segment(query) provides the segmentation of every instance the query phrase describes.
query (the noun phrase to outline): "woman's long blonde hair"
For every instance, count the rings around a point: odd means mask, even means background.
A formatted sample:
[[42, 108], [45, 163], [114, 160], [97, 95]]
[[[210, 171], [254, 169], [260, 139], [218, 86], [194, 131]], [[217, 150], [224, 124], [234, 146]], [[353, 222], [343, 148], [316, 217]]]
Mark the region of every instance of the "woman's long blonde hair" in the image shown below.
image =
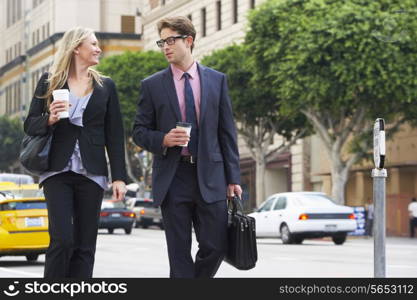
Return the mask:
[[[48, 108], [51, 102], [53, 90], [62, 88], [67, 81], [70, 68], [72, 63], [73, 63], [74, 51], [84, 40], [94, 33], [92, 29], [80, 27], [74, 27], [65, 33], [62, 39], [55, 58], [50, 70], [48, 81], [49, 85], [46, 93], [41, 97], [47, 99]], [[100, 85], [102, 85], [102, 79], [101, 81], [102, 74], [96, 70], [90, 67], [88, 70], [91, 78]]]

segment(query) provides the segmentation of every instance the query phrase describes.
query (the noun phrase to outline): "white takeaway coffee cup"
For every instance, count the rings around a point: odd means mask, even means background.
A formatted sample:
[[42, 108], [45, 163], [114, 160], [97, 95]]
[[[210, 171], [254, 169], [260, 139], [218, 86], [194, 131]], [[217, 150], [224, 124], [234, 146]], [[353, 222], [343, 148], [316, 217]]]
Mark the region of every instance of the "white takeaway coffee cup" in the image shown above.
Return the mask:
[[[183, 122], [177, 122], [176, 124], [176, 128], [179, 129], [184, 129], [187, 133], [188, 136], [190, 136], [192, 125], [191, 123]], [[179, 146], [186, 147], [188, 146], [188, 142], [185, 144]]]
[[59, 90], [55, 90], [52, 92], [54, 100], [67, 101], [66, 109], [68, 110], [59, 113], [59, 118], [61, 119], [70, 117], [69, 116], [69, 90], [67, 89], [57, 89]]

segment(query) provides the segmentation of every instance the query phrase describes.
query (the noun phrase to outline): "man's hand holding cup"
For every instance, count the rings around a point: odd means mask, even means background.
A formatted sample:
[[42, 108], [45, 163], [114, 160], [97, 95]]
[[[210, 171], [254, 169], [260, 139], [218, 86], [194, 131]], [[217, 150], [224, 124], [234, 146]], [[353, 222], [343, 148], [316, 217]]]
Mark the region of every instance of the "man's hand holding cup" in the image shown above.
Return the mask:
[[177, 122], [177, 127], [170, 130], [165, 136], [163, 141], [163, 145], [166, 147], [171, 147], [178, 146], [185, 147], [187, 146], [190, 139], [191, 124], [189, 123], [181, 122]]

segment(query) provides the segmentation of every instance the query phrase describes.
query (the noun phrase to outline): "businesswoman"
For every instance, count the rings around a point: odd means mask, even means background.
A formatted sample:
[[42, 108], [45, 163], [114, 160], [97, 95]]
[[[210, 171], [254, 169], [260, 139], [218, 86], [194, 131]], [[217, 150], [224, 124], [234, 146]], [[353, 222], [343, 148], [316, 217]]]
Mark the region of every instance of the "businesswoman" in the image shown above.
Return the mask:
[[[98, 64], [101, 51], [93, 30], [78, 27], [65, 32], [50, 72], [42, 75], [37, 85], [27, 118], [24, 123], [24, 131], [30, 135], [42, 135], [52, 129], [53, 135], [49, 159], [50, 169], [40, 176], [40, 185], [43, 186], [47, 204], [49, 224], [50, 244], [47, 251], [44, 274], [45, 278], [92, 278], [100, 209], [104, 191], [107, 187], [107, 164], [105, 150], [107, 151], [111, 169], [111, 176], [114, 200], [122, 200], [126, 191], [125, 185], [126, 177], [124, 150], [124, 134], [118, 98], [114, 82], [109, 78], [102, 76], [90, 66]], [[52, 92], [57, 89], [69, 89], [69, 118], [60, 119], [59, 113], [67, 110], [67, 102], [52, 98]]]

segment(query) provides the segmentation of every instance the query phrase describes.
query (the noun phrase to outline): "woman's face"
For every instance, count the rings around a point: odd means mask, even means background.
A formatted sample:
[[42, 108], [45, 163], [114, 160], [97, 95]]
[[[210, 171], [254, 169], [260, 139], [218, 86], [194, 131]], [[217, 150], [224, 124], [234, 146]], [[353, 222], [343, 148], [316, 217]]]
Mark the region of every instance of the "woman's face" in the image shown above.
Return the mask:
[[102, 51], [101, 50], [98, 44], [98, 40], [94, 34], [92, 34], [84, 40], [74, 51], [76, 57], [84, 64], [91, 66], [95, 65], [99, 63], [99, 58]]

